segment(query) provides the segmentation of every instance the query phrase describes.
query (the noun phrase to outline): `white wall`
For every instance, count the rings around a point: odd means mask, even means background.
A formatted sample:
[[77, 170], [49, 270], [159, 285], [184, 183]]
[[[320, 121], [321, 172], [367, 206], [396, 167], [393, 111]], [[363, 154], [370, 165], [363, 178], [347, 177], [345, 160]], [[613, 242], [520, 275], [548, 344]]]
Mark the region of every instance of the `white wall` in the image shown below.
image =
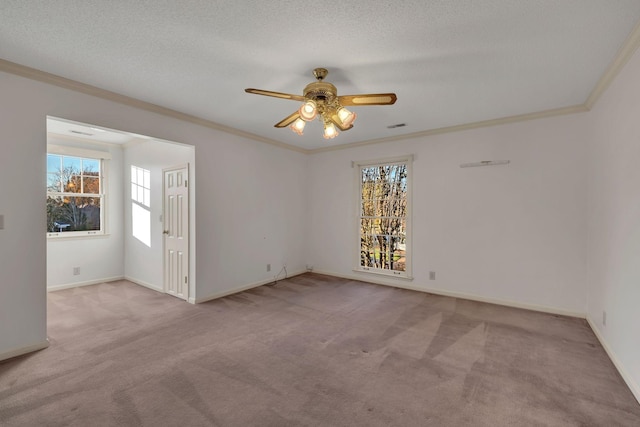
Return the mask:
[[[105, 151], [111, 153], [111, 159], [105, 160], [107, 167], [106, 185], [107, 190], [106, 207], [106, 229], [107, 233], [103, 236], [96, 236], [80, 238], [47, 238], [47, 286], [49, 290], [61, 289], [66, 287], [97, 283], [107, 280], [122, 278], [124, 270], [123, 261], [123, 154], [120, 146], [109, 144], [95, 144], [64, 139], [57, 137], [49, 137], [49, 143], [58, 145], [85, 148], [97, 151]], [[73, 270], [77, 266], [80, 270], [80, 275], [73, 275]]]
[[[640, 55], [637, 51], [632, 58], [600, 100], [589, 115], [590, 121], [591, 144], [589, 152], [588, 257], [588, 318], [639, 401], [640, 398], [640, 203]], [[606, 327], [602, 322], [604, 310], [607, 314]]]
[[[163, 225], [161, 218], [163, 207], [163, 169], [179, 165], [190, 164], [190, 174], [194, 174], [195, 156], [194, 147], [154, 140], [140, 140], [124, 147], [124, 214], [125, 220], [124, 235], [124, 272], [126, 278], [140, 284], [162, 291], [163, 287]], [[133, 165], [150, 171], [151, 179], [150, 226], [150, 247], [133, 236], [132, 223], [132, 208], [130, 178], [130, 170]], [[190, 205], [191, 223], [195, 225], [195, 185], [191, 179], [190, 192]], [[195, 247], [194, 236], [191, 236], [192, 252]], [[190, 264], [192, 268], [195, 264], [192, 257]]]
[[[586, 204], [585, 161], [586, 145], [584, 128], [586, 115], [573, 115], [527, 122], [328, 152], [312, 156], [310, 166], [310, 260], [314, 265], [314, 270], [419, 289], [508, 303], [561, 313], [584, 314], [586, 307], [585, 289]], [[397, 156], [414, 153], [413, 208], [413, 281], [382, 279], [378, 276], [353, 272], [356, 240], [354, 173], [351, 161]], [[506, 166], [459, 168], [460, 163], [506, 159], [512, 162]], [[436, 281], [429, 280], [429, 271], [436, 271]]]
[[0, 358], [18, 351], [44, 345], [46, 337], [46, 217], [44, 209], [45, 189], [46, 119], [48, 115], [196, 146], [196, 220], [197, 232], [196, 251], [195, 298], [202, 299], [273, 279], [274, 271], [267, 273], [265, 267], [270, 262], [275, 270], [285, 261], [289, 271], [303, 271], [305, 266], [306, 174], [307, 159], [305, 155], [84, 94], [9, 74], [0, 72], [0, 126], [2, 130], [2, 158], [0, 172], [2, 195], [0, 214], [5, 216], [5, 229], [0, 231], [0, 268], [3, 278], [0, 282]]
[[[204, 277], [205, 283], [199, 281], [198, 300], [226, 292], [224, 284], [230, 284], [235, 289], [265, 277], [273, 278], [285, 263], [289, 273], [303, 272], [305, 267], [307, 237], [307, 159], [305, 155], [288, 150], [275, 149], [263, 143], [245, 143], [241, 138], [229, 136], [229, 144], [215, 144], [205, 153], [200, 146], [196, 147], [198, 167], [196, 171], [198, 202], [197, 223], [198, 277]], [[200, 226], [205, 214], [210, 225], [204, 229]], [[272, 272], [266, 273], [266, 264], [271, 264]], [[202, 263], [207, 263], [206, 270]]]
[[0, 215], [4, 215], [4, 229], [0, 230], [0, 359], [46, 346], [46, 244], [45, 240], [46, 226], [46, 214], [45, 210], [46, 190], [44, 184], [46, 180], [46, 123], [45, 114], [33, 115], [32, 98], [22, 96], [16, 80], [0, 73], [0, 130], [0, 149]]

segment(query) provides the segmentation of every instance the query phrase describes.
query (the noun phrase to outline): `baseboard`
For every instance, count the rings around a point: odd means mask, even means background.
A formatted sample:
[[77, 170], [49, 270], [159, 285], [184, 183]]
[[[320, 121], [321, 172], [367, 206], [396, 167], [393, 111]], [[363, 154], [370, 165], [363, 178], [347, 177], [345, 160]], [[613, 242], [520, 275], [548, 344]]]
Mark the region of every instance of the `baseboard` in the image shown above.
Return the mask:
[[625, 369], [623, 364], [620, 361], [613, 349], [610, 347], [594, 321], [588, 316], [586, 316], [586, 320], [612, 362], [627, 385], [638, 402], [640, 404], [640, 385], [635, 382]]
[[[268, 279], [240, 286], [232, 289], [209, 295], [210, 296], [195, 298], [189, 298], [189, 302], [197, 304], [231, 295], [245, 291], [254, 288], [268, 284], [273, 283], [275, 279]], [[303, 274], [307, 272], [307, 270], [301, 270], [293, 272], [287, 274], [287, 278], [289, 278]], [[284, 277], [277, 279], [280, 281], [285, 279]]]
[[450, 291], [434, 288], [419, 287], [402, 281], [396, 282], [377, 277], [373, 277], [367, 274], [366, 276], [353, 274], [345, 274], [322, 270], [314, 270], [312, 271], [315, 273], [355, 280], [410, 290], [476, 301], [517, 308], [546, 313], [579, 318], [586, 318], [586, 313], [562, 309], [555, 307], [551, 307], [506, 300], [491, 298], [478, 295]]
[[163, 287], [159, 287], [144, 281], [128, 276], [124, 276], [124, 280], [126, 280], [136, 284], [147, 288], [158, 292], [164, 293], [164, 291]]
[[88, 281], [78, 282], [67, 284], [47, 286], [47, 291], [52, 292], [50, 291], [55, 291], [79, 287], [92, 285], [114, 281], [123, 280], [125, 276], [118, 276], [114, 277], [106, 278], [92, 280]]
[[0, 361], [1, 361], [16, 357], [26, 354], [44, 349], [49, 347], [49, 339], [45, 340], [45, 341], [35, 344], [10, 350], [5, 352], [0, 353]]

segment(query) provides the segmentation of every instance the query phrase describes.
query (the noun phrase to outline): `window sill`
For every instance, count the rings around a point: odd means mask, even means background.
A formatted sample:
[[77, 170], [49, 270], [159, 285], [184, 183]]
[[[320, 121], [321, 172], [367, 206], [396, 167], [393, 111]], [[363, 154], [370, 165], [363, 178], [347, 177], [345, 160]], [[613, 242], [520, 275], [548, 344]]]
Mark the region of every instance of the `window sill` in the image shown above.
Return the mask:
[[370, 269], [360, 268], [362, 267], [353, 269], [354, 272], [359, 273], [374, 274], [379, 276], [383, 276], [396, 279], [400, 279], [408, 281], [412, 281], [413, 277], [406, 272], [397, 272], [368, 268]]
[[46, 236], [48, 240], [54, 241], [55, 240], [71, 240], [84, 239], [105, 238], [110, 236], [110, 234], [101, 232], [91, 233], [81, 233], [70, 235], [69, 231], [65, 233], [47, 232]]

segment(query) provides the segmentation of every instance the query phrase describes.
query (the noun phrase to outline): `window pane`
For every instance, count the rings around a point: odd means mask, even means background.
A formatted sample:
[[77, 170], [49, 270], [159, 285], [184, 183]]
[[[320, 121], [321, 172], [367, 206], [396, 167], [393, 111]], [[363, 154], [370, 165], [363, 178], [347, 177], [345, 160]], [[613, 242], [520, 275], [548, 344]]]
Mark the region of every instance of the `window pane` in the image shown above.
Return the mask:
[[375, 236], [371, 236], [371, 244], [369, 248], [369, 266], [375, 268], [380, 268], [380, 252], [379, 237], [374, 235]]
[[47, 191], [52, 192], [61, 192], [60, 175], [59, 173], [50, 173], [48, 174], [47, 175]]
[[80, 158], [63, 156], [63, 169], [65, 170], [69, 169], [71, 171], [75, 173], [80, 173], [82, 169], [81, 164], [82, 162]]
[[365, 235], [361, 235], [361, 253], [360, 258], [361, 262], [360, 266], [374, 267], [376, 266], [375, 262], [376, 256], [376, 243], [372, 235], [367, 234]]
[[390, 234], [391, 230], [391, 221], [390, 219], [385, 217], [386, 218], [380, 218], [378, 221], [379, 233], [384, 234]]
[[87, 175], [98, 176], [99, 172], [100, 161], [95, 159], [83, 159], [82, 163], [83, 165], [83, 171], [85, 175]]
[[132, 184], [137, 184], [137, 167], [133, 166], [131, 166], [131, 180]]
[[406, 251], [406, 245], [402, 242], [404, 242], [404, 237], [395, 237], [391, 236], [391, 243], [390, 252], [392, 255], [391, 260], [391, 269], [398, 271], [405, 271], [406, 263], [405, 255]]
[[150, 207], [150, 190], [145, 188], [144, 191], [144, 199], [143, 204], [148, 207]]
[[100, 192], [100, 187], [99, 189], [100, 183], [99, 178], [95, 177], [89, 177], [85, 176], [84, 178], [83, 176], [83, 193], [90, 194], [99, 194]]
[[374, 220], [372, 219], [368, 219], [364, 218], [360, 220], [360, 233], [361, 235], [368, 234], [370, 235], [375, 233]]
[[150, 171], [148, 170], [143, 170], [144, 172], [144, 179], [143, 186], [146, 188], [150, 188]]
[[75, 231], [100, 230], [100, 213], [101, 197], [77, 197], [47, 196], [47, 228], [49, 232], [64, 232]]
[[63, 191], [65, 192], [78, 193], [82, 191], [81, 186], [81, 175], [72, 174], [67, 176], [63, 180]]
[[375, 214], [375, 205], [373, 200], [363, 198], [361, 211], [361, 215], [364, 216], [374, 216]]
[[50, 173], [55, 173], [60, 174], [61, 162], [61, 156], [49, 154], [47, 156], [47, 172]]

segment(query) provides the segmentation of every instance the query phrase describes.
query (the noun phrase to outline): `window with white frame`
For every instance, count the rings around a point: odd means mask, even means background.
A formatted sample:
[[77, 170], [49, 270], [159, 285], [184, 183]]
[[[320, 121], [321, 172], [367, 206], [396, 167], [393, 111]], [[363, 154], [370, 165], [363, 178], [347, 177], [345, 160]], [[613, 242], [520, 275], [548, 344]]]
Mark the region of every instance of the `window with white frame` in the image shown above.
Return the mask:
[[49, 152], [47, 156], [47, 200], [46, 204], [47, 220], [48, 237], [104, 234], [104, 210], [103, 159], [85, 157]]
[[132, 201], [131, 205], [132, 209], [132, 235], [147, 246], [151, 248], [151, 219], [150, 215], [151, 177], [151, 171], [137, 166], [131, 165], [131, 197]]
[[411, 278], [410, 239], [411, 215], [411, 156], [370, 162], [357, 163], [358, 194], [359, 204], [358, 212], [359, 250], [357, 271], [377, 273], [406, 278]]
[[131, 199], [146, 207], [150, 207], [150, 171], [134, 165], [131, 165]]

